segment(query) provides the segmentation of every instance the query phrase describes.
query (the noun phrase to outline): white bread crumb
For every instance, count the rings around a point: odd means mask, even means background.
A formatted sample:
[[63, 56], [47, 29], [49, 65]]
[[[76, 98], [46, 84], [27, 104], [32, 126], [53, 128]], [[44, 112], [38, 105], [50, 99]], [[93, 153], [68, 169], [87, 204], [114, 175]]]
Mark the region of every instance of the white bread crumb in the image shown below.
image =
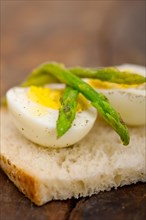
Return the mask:
[[118, 136], [113, 129], [100, 119], [97, 120], [94, 127], [91, 131], [83, 140], [71, 147], [62, 149], [51, 149], [38, 146], [25, 139], [13, 125], [6, 110], [1, 110], [1, 149], [0, 153], [1, 159], [1, 167], [20, 190], [37, 205], [41, 205], [49, 201], [58, 199], [62, 200], [73, 197], [77, 198], [81, 196], [85, 197], [103, 191], [108, 190], [140, 181], [145, 182], [146, 180], [146, 160], [145, 127], [133, 127], [129, 128], [131, 139], [129, 146], [123, 146], [120, 141]]

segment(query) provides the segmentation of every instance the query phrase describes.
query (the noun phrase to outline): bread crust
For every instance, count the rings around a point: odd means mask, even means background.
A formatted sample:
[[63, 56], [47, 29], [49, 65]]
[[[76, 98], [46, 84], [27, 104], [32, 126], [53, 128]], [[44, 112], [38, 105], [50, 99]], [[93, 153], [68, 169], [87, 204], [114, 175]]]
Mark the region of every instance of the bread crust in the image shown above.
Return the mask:
[[15, 165], [11, 163], [12, 162], [3, 155], [0, 155], [0, 166], [1, 168], [6, 174], [13, 183], [17, 186], [20, 191], [21, 192], [33, 202], [37, 205], [42, 205], [41, 197], [40, 192], [40, 184], [38, 180], [34, 177], [30, 175], [23, 170], [19, 168]]

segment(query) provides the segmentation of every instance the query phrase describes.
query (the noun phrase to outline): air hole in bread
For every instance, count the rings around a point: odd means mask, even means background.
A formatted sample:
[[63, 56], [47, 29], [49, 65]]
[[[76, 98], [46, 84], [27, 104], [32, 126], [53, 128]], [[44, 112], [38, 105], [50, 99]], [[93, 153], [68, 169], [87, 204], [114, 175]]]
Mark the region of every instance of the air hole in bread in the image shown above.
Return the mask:
[[122, 175], [119, 174], [115, 175], [114, 180], [117, 185], [119, 185], [121, 182], [121, 176]]

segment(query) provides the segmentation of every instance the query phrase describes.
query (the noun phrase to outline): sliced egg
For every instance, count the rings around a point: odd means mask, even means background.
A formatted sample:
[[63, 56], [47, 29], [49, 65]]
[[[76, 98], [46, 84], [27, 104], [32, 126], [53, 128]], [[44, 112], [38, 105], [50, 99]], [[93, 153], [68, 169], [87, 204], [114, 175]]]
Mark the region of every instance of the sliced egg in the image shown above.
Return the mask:
[[17, 87], [10, 89], [7, 93], [7, 99], [8, 107], [13, 119], [14, 123], [19, 130], [25, 137], [33, 142], [43, 146], [50, 147], [59, 147], [57, 148], [66, 147], [72, 145], [82, 139], [89, 132], [93, 125], [96, 119], [97, 115], [97, 110], [88, 103], [83, 97], [79, 97], [79, 103], [77, 107], [77, 111], [76, 116], [71, 127], [61, 138], [57, 139], [56, 127], [56, 123], [58, 116], [60, 103], [59, 100], [63, 91], [64, 85], [51, 84], [49, 88], [41, 88], [37, 87], [23, 88]]
[[[88, 82], [93, 88], [99, 92], [103, 93], [109, 100], [111, 104], [120, 114], [123, 120], [127, 125], [138, 126], [146, 124], [146, 95], [145, 84], [139, 85], [126, 85], [100, 81], [98, 80], [88, 80]], [[121, 71], [128, 71], [132, 73], [132, 72], [146, 77], [146, 68], [142, 66], [130, 64], [124, 64], [116, 67]]]

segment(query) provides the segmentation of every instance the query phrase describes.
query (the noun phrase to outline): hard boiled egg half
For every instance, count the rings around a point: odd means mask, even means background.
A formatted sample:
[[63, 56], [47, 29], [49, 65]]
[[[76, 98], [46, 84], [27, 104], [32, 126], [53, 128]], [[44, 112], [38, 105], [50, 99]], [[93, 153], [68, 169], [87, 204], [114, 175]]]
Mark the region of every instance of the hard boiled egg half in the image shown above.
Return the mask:
[[[87, 80], [87, 81], [95, 90], [104, 94], [109, 100], [111, 104], [120, 114], [123, 120], [127, 125], [138, 126], [146, 124], [146, 95], [145, 84], [139, 85], [129, 85], [112, 83], [108, 82], [104, 82], [99, 80], [93, 79]], [[131, 64], [124, 64], [116, 67], [121, 71], [129, 71], [129, 73], [136, 73], [138, 74], [146, 77], [146, 69], [145, 67]]]
[[56, 126], [59, 110], [60, 105], [60, 101], [59, 101], [64, 89], [64, 84], [50, 84], [49, 87], [34, 87], [34, 86], [26, 88], [17, 87], [10, 89], [7, 93], [7, 101], [9, 110], [12, 116], [14, 123], [19, 130], [25, 137], [33, 142], [43, 146], [50, 147], [66, 147], [72, 145], [82, 139], [90, 130], [92, 128], [97, 116], [97, 110], [93, 107], [90, 104], [82, 95], [79, 95], [77, 110], [75, 119], [74, 120], [72, 126], [61, 138], [57, 139]]

